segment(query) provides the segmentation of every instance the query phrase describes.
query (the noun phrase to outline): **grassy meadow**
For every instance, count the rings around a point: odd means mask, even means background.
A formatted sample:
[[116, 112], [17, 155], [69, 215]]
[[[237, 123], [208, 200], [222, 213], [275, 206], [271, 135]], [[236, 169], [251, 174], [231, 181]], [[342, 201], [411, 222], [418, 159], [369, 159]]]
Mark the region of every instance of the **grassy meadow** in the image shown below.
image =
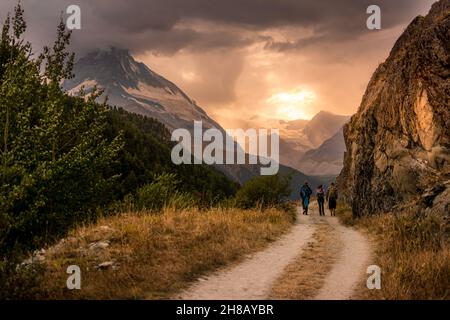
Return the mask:
[[[68, 236], [54, 246], [47, 249], [45, 262], [23, 268], [25, 274], [31, 272], [31, 268], [39, 268], [39, 280], [30, 291], [23, 292], [25, 296], [31, 292], [27, 298], [35, 299], [165, 299], [186, 288], [188, 284], [203, 274], [244, 257], [264, 247], [288, 230], [295, 220], [294, 212], [271, 208], [262, 210], [254, 209], [246, 210], [233, 208], [225, 209], [218, 208], [205, 210], [194, 209], [176, 210], [167, 208], [157, 215], [144, 212], [130, 212], [111, 217], [100, 218], [97, 223], [77, 228], [71, 231]], [[81, 270], [81, 290], [67, 290], [66, 283], [68, 276], [66, 270], [69, 265], [78, 265]]]

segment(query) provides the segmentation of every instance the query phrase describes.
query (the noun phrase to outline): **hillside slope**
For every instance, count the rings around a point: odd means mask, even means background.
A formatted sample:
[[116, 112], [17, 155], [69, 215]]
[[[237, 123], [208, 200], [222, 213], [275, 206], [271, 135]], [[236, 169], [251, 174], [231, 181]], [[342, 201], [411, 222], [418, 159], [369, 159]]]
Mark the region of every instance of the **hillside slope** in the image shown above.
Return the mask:
[[120, 199], [127, 194], [134, 194], [136, 189], [153, 181], [155, 176], [165, 173], [175, 173], [180, 183], [178, 187], [182, 190], [195, 194], [197, 200], [206, 204], [210, 204], [225, 197], [233, 195], [239, 187], [237, 183], [230, 180], [222, 173], [207, 165], [174, 165], [171, 160], [171, 148], [174, 143], [170, 141], [170, 133], [165, 126], [158, 121], [150, 118], [124, 111], [123, 109], [112, 109], [107, 116], [108, 126], [106, 134], [110, 140], [121, 133], [125, 139], [123, 149], [119, 155], [118, 163], [111, 164], [111, 168], [116, 167], [121, 174], [115, 182], [114, 187], [116, 198]]
[[[284, 121], [279, 123], [280, 133], [281, 138], [280, 143], [280, 162], [283, 164], [301, 171], [308, 175], [338, 175], [342, 168], [342, 159], [335, 161], [336, 158], [343, 158], [343, 153], [345, 149], [345, 144], [343, 143], [342, 130], [344, 125], [350, 118], [349, 116], [333, 114], [325, 111], [320, 111], [310, 120], [306, 120]], [[313, 157], [305, 155], [315, 150], [322, 148], [326, 141], [335, 138], [340, 138], [339, 143], [331, 149], [327, 149], [328, 156], [333, 160], [322, 161], [318, 161]], [[335, 137], [338, 132], [340, 132], [341, 137]]]

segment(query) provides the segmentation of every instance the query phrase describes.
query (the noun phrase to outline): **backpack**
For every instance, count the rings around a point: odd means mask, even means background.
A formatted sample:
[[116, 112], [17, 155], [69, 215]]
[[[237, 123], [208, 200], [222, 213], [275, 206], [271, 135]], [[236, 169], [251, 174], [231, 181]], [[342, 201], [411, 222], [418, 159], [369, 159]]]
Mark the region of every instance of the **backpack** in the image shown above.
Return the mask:
[[305, 189], [304, 191], [303, 186], [300, 190], [300, 195], [303, 200], [306, 196], [305, 193]]
[[328, 198], [331, 199], [337, 199], [337, 191], [335, 187], [330, 187], [328, 193]]

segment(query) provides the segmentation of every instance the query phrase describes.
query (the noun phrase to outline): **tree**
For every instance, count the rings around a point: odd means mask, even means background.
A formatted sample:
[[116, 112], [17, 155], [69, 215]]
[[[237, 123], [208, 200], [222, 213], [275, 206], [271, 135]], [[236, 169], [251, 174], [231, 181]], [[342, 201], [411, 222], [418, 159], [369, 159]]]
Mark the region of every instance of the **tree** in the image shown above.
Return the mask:
[[101, 93], [96, 90], [87, 97], [81, 90], [79, 98], [72, 98], [67, 96], [60, 87], [62, 80], [71, 77], [74, 56], [66, 51], [70, 41], [70, 32], [66, 32], [64, 22], [60, 22], [56, 41], [52, 48], [45, 47], [42, 54], [36, 59], [32, 59], [32, 47], [22, 37], [27, 27], [23, 17], [23, 10], [19, 4], [15, 9], [14, 18], [8, 17], [3, 26], [0, 42], [0, 133], [1, 137], [0, 160], [0, 254], [11, 254], [14, 250], [36, 248], [62, 234], [74, 223], [95, 218], [96, 208], [108, 202], [107, 193], [117, 174], [108, 169], [115, 160], [123, 144], [120, 136], [115, 137], [112, 141], [105, 138], [107, 105], [95, 103]]
[[260, 206], [262, 208], [279, 205], [291, 194], [290, 185], [291, 175], [282, 176], [278, 174], [271, 176], [259, 176], [248, 181], [237, 193], [235, 197], [236, 205], [241, 208], [247, 209]]

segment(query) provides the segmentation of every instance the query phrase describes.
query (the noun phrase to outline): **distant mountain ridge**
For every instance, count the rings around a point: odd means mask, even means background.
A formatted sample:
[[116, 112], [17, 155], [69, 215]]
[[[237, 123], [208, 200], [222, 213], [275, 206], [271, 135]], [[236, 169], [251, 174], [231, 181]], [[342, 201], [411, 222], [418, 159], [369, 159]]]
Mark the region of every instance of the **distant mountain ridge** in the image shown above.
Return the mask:
[[343, 166], [343, 157], [345, 149], [345, 145], [342, 131], [343, 127], [349, 120], [351, 116], [339, 115], [324, 111], [321, 111], [310, 120], [297, 120], [286, 122], [280, 130], [281, 139], [280, 146], [280, 162], [291, 167], [304, 172], [309, 175], [338, 175]]
[[334, 136], [326, 140], [319, 148], [310, 150], [308, 151], [300, 158], [298, 168], [303, 172], [307, 172], [313, 175], [337, 175], [342, 170], [345, 150], [345, 142], [343, 132], [343, 128], [341, 128]]
[[308, 139], [311, 145], [316, 148], [320, 147], [326, 140], [332, 137], [342, 129], [345, 124], [350, 120], [350, 116], [338, 115], [325, 111], [321, 111], [312, 118], [306, 125], [304, 129], [304, 132]]

